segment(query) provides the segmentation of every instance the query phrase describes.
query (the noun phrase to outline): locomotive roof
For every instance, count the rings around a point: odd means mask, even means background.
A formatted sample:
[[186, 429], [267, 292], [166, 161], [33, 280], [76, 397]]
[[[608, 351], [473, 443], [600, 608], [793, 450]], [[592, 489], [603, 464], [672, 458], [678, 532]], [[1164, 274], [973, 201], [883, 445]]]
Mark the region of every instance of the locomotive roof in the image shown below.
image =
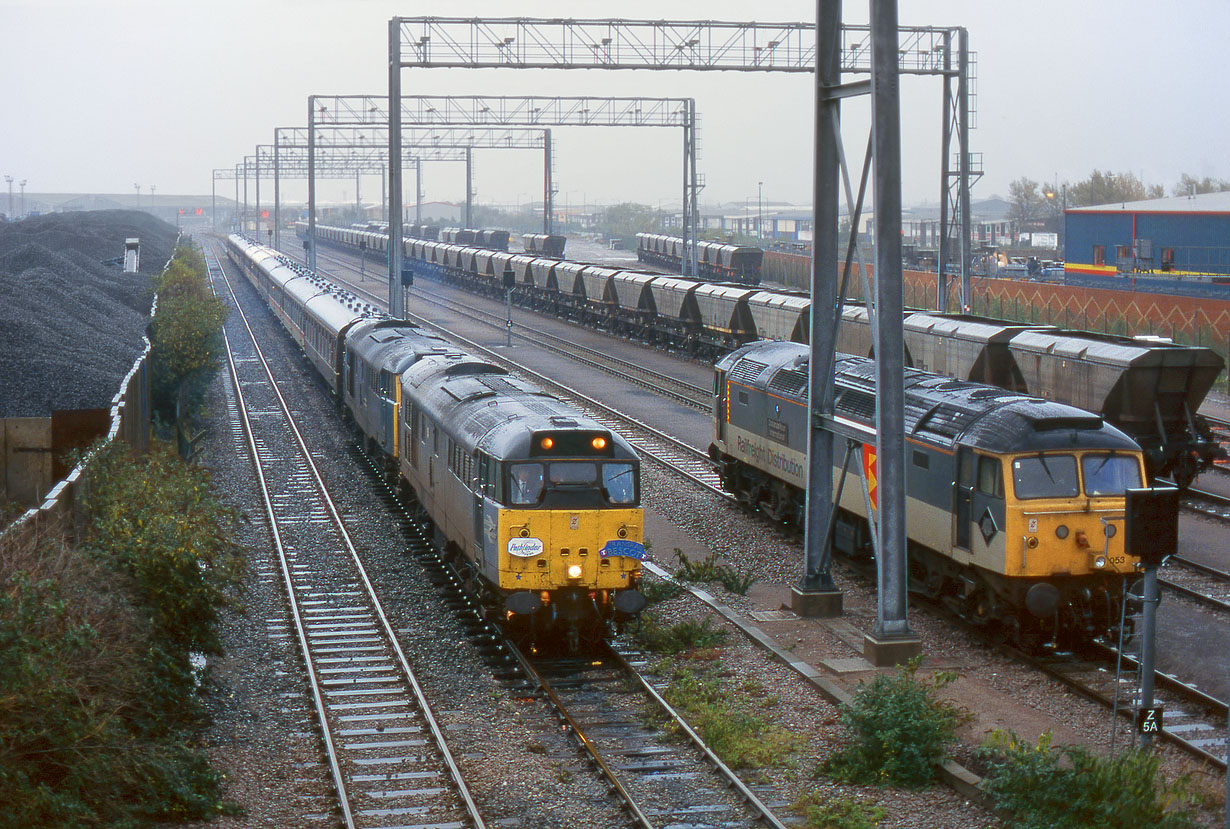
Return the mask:
[[[1130, 451], [1138, 448], [1132, 440], [1097, 415], [1066, 405], [986, 385], [953, 379], [907, 367], [904, 380], [906, 433], [912, 438], [944, 447], [959, 443], [997, 452], [1013, 452], [1068, 448], [1104, 448]], [[734, 381], [784, 397], [806, 400], [810, 350], [803, 344], [762, 340], [726, 355], [717, 365]], [[875, 428], [875, 360], [840, 354], [835, 367], [836, 415]]]
[[636, 454], [622, 437], [568, 405], [494, 365], [462, 353], [446, 355], [427, 355], [403, 375], [404, 397], [425, 408], [468, 451], [478, 448], [497, 458], [528, 458], [534, 433], [544, 431], [598, 431], [611, 435], [615, 458], [634, 458]]

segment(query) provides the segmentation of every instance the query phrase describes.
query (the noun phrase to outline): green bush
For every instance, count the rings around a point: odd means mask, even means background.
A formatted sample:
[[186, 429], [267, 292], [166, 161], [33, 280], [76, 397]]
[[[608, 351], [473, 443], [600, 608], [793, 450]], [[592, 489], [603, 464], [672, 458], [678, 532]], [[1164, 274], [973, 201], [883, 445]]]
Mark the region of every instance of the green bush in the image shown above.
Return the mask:
[[799, 748], [803, 737], [772, 726], [761, 716], [733, 703], [737, 696], [724, 687], [715, 676], [703, 674], [688, 668], [675, 670], [663, 696], [701, 736], [718, 757], [731, 768], [756, 768], [785, 765]]
[[645, 614], [639, 618], [634, 627], [634, 632], [637, 638], [648, 650], [660, 653], [673, 654], [695, 649], [715, 647], [724, 643], [728, 635], [726, 630], [712, 627], [710, 620], [706, 618], [700, 622], [685, 620], [670, 626], [664, 626], [651, 614]]
[[921, 657], [911, 660], [894, 675], [881, 674], [871, 683], [861, 683], [851, 704], [842, 706], [841, 724], [850, 742], [823, 765], [821, 770], [837, 779], [850, 782], [920, 787], [931, 782], [937, 764], [942, 761], [948, 745], [954, 741], [956, 729], [970, 719], [968, 712], [938, 697], [937, 691], [956, 678], [954, 674], [938, 672], [929, 683], [916, 677]]
[[1186, 803], [1188, 778], [1169, 785], [1158, 780], [1159, 758], [1144, 750], [1131, 750], [1114, 757], [1098, 757], [1082, 746], [1052, 747], [1050, 733], [1043, 734], [1036, 747], [1010, 732], [996, 732], [980, 753], [990, 763], [984, 785], [1008, 825], [1020, 829], [1133, 829], [1144, 826], [1162, 829], [1180, 829], [1197, 825]]
[[220, 778], [195, 746], [204, 719], [189, 652], [217, 653], [219, 644], [213, 625], [220, 607], [231, 600], [243, 563], [223, 531], [230, 516], [211, 501], [203, 471], [185, 466], [163, 447], [144, 458], [131, 457], [122, 446], [99, 450], [89, 463], [91, 492], [82, 499], [87, 523], [81, 547], [43, 536], [32, 542], [0, 539], [0, 815], [0, 826], [133, 826], [155, 821], [207, 817], [228, 809], [220, 800]]
[[796, 800], [791, 806], [791, 810], [803, 817], [803, 826], [807, 829], [875, 829], [886, 816], [886, 812], [882, 807], [870, 805], [864, 802], [848, 798], [827, 797], [815, 792], [809, 792]]
[[158, 306], [150, 325], [151, 352], [150, 356], [151, 388], [155, 410], [163, 421], [173, 422], [177, 417], [193, 415], [199, 411], [210, 380], [221, 365], [225, 348], [222, 327], [227, 311], [225, 303], [211, 292], [206, 264], [197, 249], [182, 245], [177, 247], [170, 264], [157, 280]]

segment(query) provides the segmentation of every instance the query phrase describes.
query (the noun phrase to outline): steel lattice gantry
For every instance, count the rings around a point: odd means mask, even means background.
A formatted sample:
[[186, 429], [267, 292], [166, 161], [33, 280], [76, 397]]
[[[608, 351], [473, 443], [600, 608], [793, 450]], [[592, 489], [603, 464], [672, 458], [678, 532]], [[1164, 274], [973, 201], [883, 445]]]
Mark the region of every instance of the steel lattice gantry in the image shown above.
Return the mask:
[[[905, 516], [905, 460], [901, 259], [900, 74], [937, 75], [945, 80], [941, 186], [947, 201], [950, 190], [948, 161], [955, 125], [960, 145], [957, 196], [967, 201], [971, 171], [968, 137], [971, 87], [968, 42], [963, 28], [899, 27], [896, 0], [869, 0], [869, 25], [843, 25], [841, 0], [816, 0], [816, 24], [695, 21], [494, 19], [419, 17], [389, 20], [389, 99], [399, 101], [403, 67], [716, 70], [814, 73], [815, 82], [815, 201], [809, 402], [812, 424], [809, 437], [804, 576], [791, 601], [800, 612], [840, 613], [840, 593], [832, 583], [828, 565], [836, 511], [833, 501], [834, 443], [838, 435], [848, 446], [871, 445], [877, 449], [880, 510], [873, 524], [879, 576], [877, 625], [864, 644], [869, 659], [895, 661], [917, 652], [921, 644], [908, 628]], [[855, 229], [866, 193], [873, 158], [875, 175], [876, 286], [866, 288], [876, 339], [876, 430], [851, 430], [834, 417], [834, 349], [845, 283], [858, 248], [852, 232], [839, 282], [837, 203], [843, 189]], [[842, 99], [870, 95], [873, 122], [856, 196], [842, 145], [839, 114]], [[962, 218], [962, 302], [968, 302], [969, 214], [967, 203], [958, 210]], [[396, 113], [390, 123], [390, 148], [396, 150], [401, 126]], [[842, 73], [870, 74], [870, 80], [843, 84]], [[389, 187], [400, 197], [400, 172], [393, 170]], [[956, 118], [952, 117], [950, 86], [957, 81]]]
[[[681, 21], [612, 19], [473, 18], [425, 16], [390, 19], [390, 100], [402, 68], [634, 69], [813, 73], [816, 65], [816, 24], [801, 22]], [[971, 244], [970, 185], [981, 176], [977, 158], [969, 151], [969, 134], [974, 118], [974, 55], [969, 49], [967, 31], [962, 27], [896, 26], [898, 74], [939, 76], [944, 84], [942, 103], [940, 252], [938, 309], [946, 309], [946, 265], [953, 257], [953, 219], [958, 221], [957, 245], [962, 308], [969, 305]], [[839, 73], [872, 75], [871, 24], [841, 24], [832, 43]], [[866, 93], [869, 83], [844, 85], [845, 94]], [[390, 187], [401, 187], [397, 171], [391, 172]]]
[[[256, 209], [258, 237], [260, 218], [260, 201], [259, 180], [262, 170], [271, 171], [274, 183], [273, 240], [274, 248], [280, 248], [280, 183], [284, 175], [306, 179], [319, 177], [336, 178], [356, 176], [356, 205], [359, 200], [359, 175], [363, 173], [380, 173], [382, 181], [381, 205], [385, 203], [385, 177], [388, 167], [387, 146], [381, 138], [356, 135], [337, 135], [318, 142], [315, 158], [311, 160], [303, 128], [276, 128], [274, 144], [257, 146], [257, 200]], [[418, 171], [425, 160], [454, 161], [465, 159], [464, 149], [459, 147], [438, 147], [408, 151], [403, 158], [403, 163], [410, 162]], [[314, 187], [309, 185], [309, 216], [315, 218]]]
[[[464, 147], [466, 167], [466, 216], [468, 225], [471, 211], [472, 183], [472, 149], [542, 149], [544, 156], [544, 224], [549, 231], [551, 195], [553, 190], [551, 178], [551, 132], [537, 124], [493, 124], [488, 128], [464, 128], [468, 121], [460, 122], [463, 126], [453, 129], [441, 129], [448, 126], [438, 119], [424, 121], [427, 126], [409, 130], [401, 146], [423, 148]], [[382, 96], [356, 95], [315, 95], [308, 98], [308, 126], [305, 131], [310, 160], [313, 156], [312, 149], [324, 131], [349, 128], [378, 135], [389, 131], [386, 101]], [[315, 264], [314, 180], [309, 174], [309, 263]], [[401, 203], [400, 177], [395, 200], [391, 185], [386, 201], [391, 233], [394, 219], [399, 233], [402, 222], [400, 208], [392, 210], [392, 205]], [[395, 301], [391, 296], [391, 307], [400, 307], [400, 291], [395, 290], [391, 279], [390, 293], [398, 295]], [[395, 245], [390, 260], [396, 259], [400, 269], [400, 247]], [[421, 165], [417, 169], [416, 193], [421, 194]], [[416, 220], [421, 220], [421, 204], [416, 194]], [[401, 164], [390, 164], [389, 168], [401, 176]], [[417, 99], [409, 96], [406, 103]]]
[[[421, 174], [423, 161], [470, 161], [472, 148], [527, 149], [549, 149], [549, 130], [505, 130], [423, 129], [413, 131], [404, 145], [408, 148], [402, 159], [414, 157], [416, 176], [416, 221], [421, 221]], [[387, 126], [379, 124], [344, 126], [330, 125], [315, 125], [311, 128], [289, 127], [275, 129], [275, 164], [281, 147], [303, 149], [307, 163], [309, 226], [309, 263], [315, 267], [315, 180], [313, 159], [321, 157], [312, 148], [381, 150], [381, 158], [387, 160]], [[387, 208], [385, 175], [388, 169], [387, 165], [379, 170], [382, 177], [381, 204]], [[275, 194], [275, 215], [278, 208]]]
[[[700, 185], [696, 167], [695, 101], [687, 98], [616, 98], [589, 96], [401, 96], [399, 92], [386, 99], [369, 96], [314, 96], [309, 115], [310, 123], [353, 125], [388, 125], [390, 157], [395, 159], [405, 142], [403, 124], [485, 127], [601, 126], [682, 127], [684, 136], [684, 187], [685, 239], [689, 236], [687, 216], [698, 216], [696, 200]], [[401, 169], [395, 164], [390, 169], [389, 203], [390, 235], [401, 233], [401, 216], [394, 208], [402, 199]], [[544, 166], [544, 231], [550, 232], [551, 199], [555, 190], [550, 182], [550, 142], [548, 133], [547, 160]], [[395, 248], [390, 263], [391, 283], [399, 281], [401, 251]], [[331, 101], [334, 107], [316, 106], [315, 101]], [[467, 206], [472, 191], [467, 175]], [[692, 250], [690, 270], [694, 271], [694, 247]]]

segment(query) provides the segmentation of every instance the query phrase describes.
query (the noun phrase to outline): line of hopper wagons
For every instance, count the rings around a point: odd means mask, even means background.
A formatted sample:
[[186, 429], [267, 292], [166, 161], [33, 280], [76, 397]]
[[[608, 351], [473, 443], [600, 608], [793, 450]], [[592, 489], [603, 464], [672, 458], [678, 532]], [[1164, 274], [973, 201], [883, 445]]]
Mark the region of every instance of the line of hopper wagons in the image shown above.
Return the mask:
[[[1167, 477], [1183, 488], [1227, 453], [1197, 411], [1225, 367], [1222, 357], [1210, 348], [1180, 345], [1157, 337], [1127, 337], [931, 311], [907, 311], [904, 318], [905, 362], [909, 366], [965, 380], [998, 386], [1098, 413], [1141, 445], [1150, 477]], [[403, 240], [404, 268], [415, 276], [442, 280], [476, 292], [502, 297], [510, 279], [513, 302], [594, 328], [712, 361], [750, 342], [769, 340], [808, 343], [810, 334], [810, 297], [801, 292], [601, 266], [527, 253], [519, 254], [422, 239]], [[836, 344], [841, 353], [872, 357], [874, 337], [867, 307], [853, 303], [843, 308]], [[352, 250], [387, 251], [388, 237], [383, 231], [317, 226], [317, 242]]]

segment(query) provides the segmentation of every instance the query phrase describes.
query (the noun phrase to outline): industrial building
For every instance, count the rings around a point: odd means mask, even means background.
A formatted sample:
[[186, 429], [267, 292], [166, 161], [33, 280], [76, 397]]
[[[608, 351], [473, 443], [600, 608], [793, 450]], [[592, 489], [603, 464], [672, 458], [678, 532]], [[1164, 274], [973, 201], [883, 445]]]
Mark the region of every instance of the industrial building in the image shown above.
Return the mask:
[[1176, 276], [1230, 276], [1230, 192], [1214, 193], [1066, 209], [1065, 214], [1064, 252], [1066, 273], [1070, 275], [1113, 276], [1130, 273], [1172, 274]]

